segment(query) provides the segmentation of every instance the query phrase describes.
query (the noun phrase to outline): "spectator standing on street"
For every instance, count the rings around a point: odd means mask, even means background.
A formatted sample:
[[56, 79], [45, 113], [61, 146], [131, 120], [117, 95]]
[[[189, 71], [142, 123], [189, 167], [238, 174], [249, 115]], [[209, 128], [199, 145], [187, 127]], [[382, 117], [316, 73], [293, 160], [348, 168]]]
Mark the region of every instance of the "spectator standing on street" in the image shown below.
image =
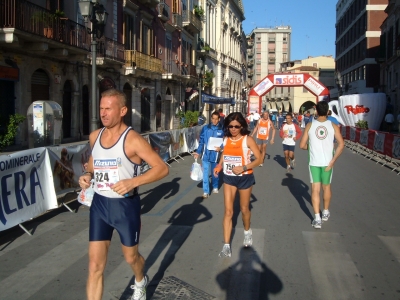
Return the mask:
[[278, 129], [280, 130], [281, 128], [285, 118], [283, 116], [281, 112], [279, 113], [278, 122]]
[[[138, 251], [138, 247], [141, 225], [140, 215], [141, 211], [140, 198], [138, 194], [138, 187], [159, 180], [168, 174], [168, 167], [145, 139], [131, 128], [124, 124], [123, 119], [127, 112], [125, 93], [113, 89], [102, 92], [100, 104], [100, 117], [104, 127], [91, 133], [89, 139], [92, 152], [87, 165], [86, 171], [79, 179], [79, 186], [85, 189], [90, 186], [90, 181], [94, 179], [94, 194], [90, 209], [89, 240], [89, 260], [87, 288], [87, 298], [101, 300], [103, 291], [104, 272], [106, 265], [108, 251], [114, 229], [118, 231], [122, 245], [122, 251], [125, 259], [132, 269], [135, 276], [135, 282], [133, 286], [134, 292], [131, 299], [138, 300], [146, 300], [146, 286], [149, 280], [144, 274], [145, 260]], [[145, 173], [140, 175], [140, 167], [143, 161], [147, 162], [151, 168]]]
[[[312, 222], [312, 226], [317, 229], [321, 228], [323, 221], [328, 221], [330, 216], [329, 207], [332, 195], [331, 190], [332, 170], [336, 161], [341, 154], [344, 148], [344, 142], [340, 132], [339, 127], [327, 119], [327, 113], [329, 109], [329, 105], [324, 101], [320, 101], [316, 107], [319, 118], [306, 126], [303, 137], [300, 142], [300, 148], [309, 151], [309, 169], [310, 179], [312, 186], [312, 201], [315, 217]], [[322, 219], [320, 215], [320, 199], [321, 183], [323, 192], [323, 204]], [[335, 151], [333, 140], [336, 139], [338, 145]]]
[[[230, 244], [232, 232], [232, 219], [234, 211], [234, 204], [237, 191], [239, 192], [240, 200], [240, 208], [242, 215], [244, 230], [244, 247], [252, 246], [252, 231], [250, 227], [251, 214], [250, 207], [250, 199], [252, 191], [252, 187], [255, 183], [255, 179], [253, 173], [253, 168], [259, 165], [261, 161], [260, 153], [255, 141], [250, 135], [246, 121], [240, 112], [235, 112], [228, 115], [225, 120], [226, 136], [224, 140], [224, 147], [220, 161], [214, 170], [214, 176], [218, 176], [219, 172], [223, 169], [224, 193], [224, 202], [225, 208], [223, 220], [223, 232], [224, 244], [222, 250], [219, 254], [220, 257], [231, 257], [231, 249]], [[250, 161], [250, 156], [251, 150], [255, 157], [254, 161]]]
[[304, 116], [304, 125], [307, 126], [307, 125], [310, 121], [311, 116], [309, 111], [308, 110]]
[[385, 119], [386, 127], [387, 131], [390, 133], [391, 133], [393, 124], [394, 122], [394, 117], [391, 111], [389, 111], [386, 115], [384, 121]]
[[256, 126], [258, 121], [261, 117], [257, 110], [256, 110], [254, 114], [253, 113], [253, 118], [254, 126]]
[[332, 116], [332, 112], [330, 109], [328, 112], [327, 120], [328, 120], [335, 124], [336, 125], [340, 125], [339, 121], [334, 117]]
[[276, 127], [276, 116], [273, 112], [271, 115], [271, 120], [273, 124], [274, 127]]
[[219, 119], [219, 125], [223, 128], [224, 125], [225, 115], [223, 112], [223, 110], [221, 107], [219, 110], [220, 121]]
[[[198, 150], [192, 155], [197, 159], [200, 155], [202, 156], [203, 178], [203, 198], [208, 198], [210, 194], [210, 185], [209, 176], [213, 171], [218, 162], [218, 155], [221, 147], [217, 147], [214, 149], [209, 149], [208, 145], [211, 138], [217, 138], [222, 139], [224, 135], [223, 127], [219, 124], [220, 116], [219, 112], [214, 111], [211, 116], [211, 123], [203, 127], [200, 134]], [[212, 193], [218, 193], [219, 178], [212, 176]], [[222, 146], [222, 140], [221, 143]]]
[[300, 137], [302, 133], [298, 125], [293, 123], [292, 119], [293, 119], [292, 115], [289, 112], [286, 116], [286, 122], [281, 128], [280, 133], [280, 137], [283, 138], [283, 148], [285, 159], [287, 166], [286, 171], [290, 173], [290, 169], [294, 169], [295, 165], [295, 156], [294, 158], [295, 143]]
[[249, 129], [252, 131], [254, 128], [254, 114], [252, 112], [247, 116], [247, 120], [249, 121], [248, 125], [249, 123]]

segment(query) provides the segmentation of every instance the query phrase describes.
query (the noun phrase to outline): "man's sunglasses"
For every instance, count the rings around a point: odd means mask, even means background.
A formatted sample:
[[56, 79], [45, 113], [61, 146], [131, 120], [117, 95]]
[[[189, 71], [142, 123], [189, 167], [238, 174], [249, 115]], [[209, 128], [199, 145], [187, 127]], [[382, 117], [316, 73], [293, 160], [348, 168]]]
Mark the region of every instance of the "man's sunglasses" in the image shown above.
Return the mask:
[[242, 126], [238, 125], [229, 125], [228, 128], [231, 129], [233, 128], [238, 129], [242, 128]]

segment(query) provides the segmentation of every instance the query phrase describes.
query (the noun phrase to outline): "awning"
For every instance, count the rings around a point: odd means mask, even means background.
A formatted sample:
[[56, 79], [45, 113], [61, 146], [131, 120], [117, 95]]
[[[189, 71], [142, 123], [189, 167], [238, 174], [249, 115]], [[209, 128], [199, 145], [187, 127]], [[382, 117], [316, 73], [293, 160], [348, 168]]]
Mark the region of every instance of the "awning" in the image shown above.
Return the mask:
[[202, 101], [203, 103], [214, 104], [231, 104], [231, 105], [235, 104], [235, 100], [234, 97], [218, 97], [213, 95], [205, 94], [207, 93], [202, 93]]
[[189, 88], [186, 88], [185, 93], [185, 97], [186, 101], [193, 101], [198, 95], [198, 90], [195, 89], [191, 87], [187, 87]]
[[197, 90], [193, 90], [193, 91], [189, 97], [188, 100], [191, 101], [199, 95], [198, 91]]

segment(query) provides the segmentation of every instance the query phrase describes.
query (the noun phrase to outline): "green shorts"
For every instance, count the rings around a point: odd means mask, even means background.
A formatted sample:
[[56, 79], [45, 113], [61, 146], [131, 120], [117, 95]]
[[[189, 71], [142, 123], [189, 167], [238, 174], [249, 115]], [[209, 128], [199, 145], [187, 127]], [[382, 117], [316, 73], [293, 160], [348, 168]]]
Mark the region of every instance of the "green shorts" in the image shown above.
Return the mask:
[[322, 182], [322, 184], [327, 185], [331, 184], [333, 169], [326, 171], [325, 170], [326, 167], [310, 166], [309, 165], [310, 182], [313, 183], [318, 183]]

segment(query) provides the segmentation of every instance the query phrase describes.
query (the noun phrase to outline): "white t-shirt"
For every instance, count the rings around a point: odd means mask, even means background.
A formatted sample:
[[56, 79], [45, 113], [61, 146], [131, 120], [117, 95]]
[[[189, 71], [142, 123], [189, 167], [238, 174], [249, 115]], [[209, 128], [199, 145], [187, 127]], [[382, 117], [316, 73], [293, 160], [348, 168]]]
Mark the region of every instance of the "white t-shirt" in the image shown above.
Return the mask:
[[256, 112], [253, 114], [253, 119], [257, 121], [262, 117]]
[[250, 114], [251, 115], [247, 116], [247, 118], [251, 123], [253, 120], [254, 116]]
[[282, 128], [283, 132], [283, 141], [282, 143], [290, 146], [294, 146], [295, 145], [295, 141], [294, 139], [296, 136], [296, 128], [294, 124], [293, 123], [289, 125], [289, 124], [284, 123]]

